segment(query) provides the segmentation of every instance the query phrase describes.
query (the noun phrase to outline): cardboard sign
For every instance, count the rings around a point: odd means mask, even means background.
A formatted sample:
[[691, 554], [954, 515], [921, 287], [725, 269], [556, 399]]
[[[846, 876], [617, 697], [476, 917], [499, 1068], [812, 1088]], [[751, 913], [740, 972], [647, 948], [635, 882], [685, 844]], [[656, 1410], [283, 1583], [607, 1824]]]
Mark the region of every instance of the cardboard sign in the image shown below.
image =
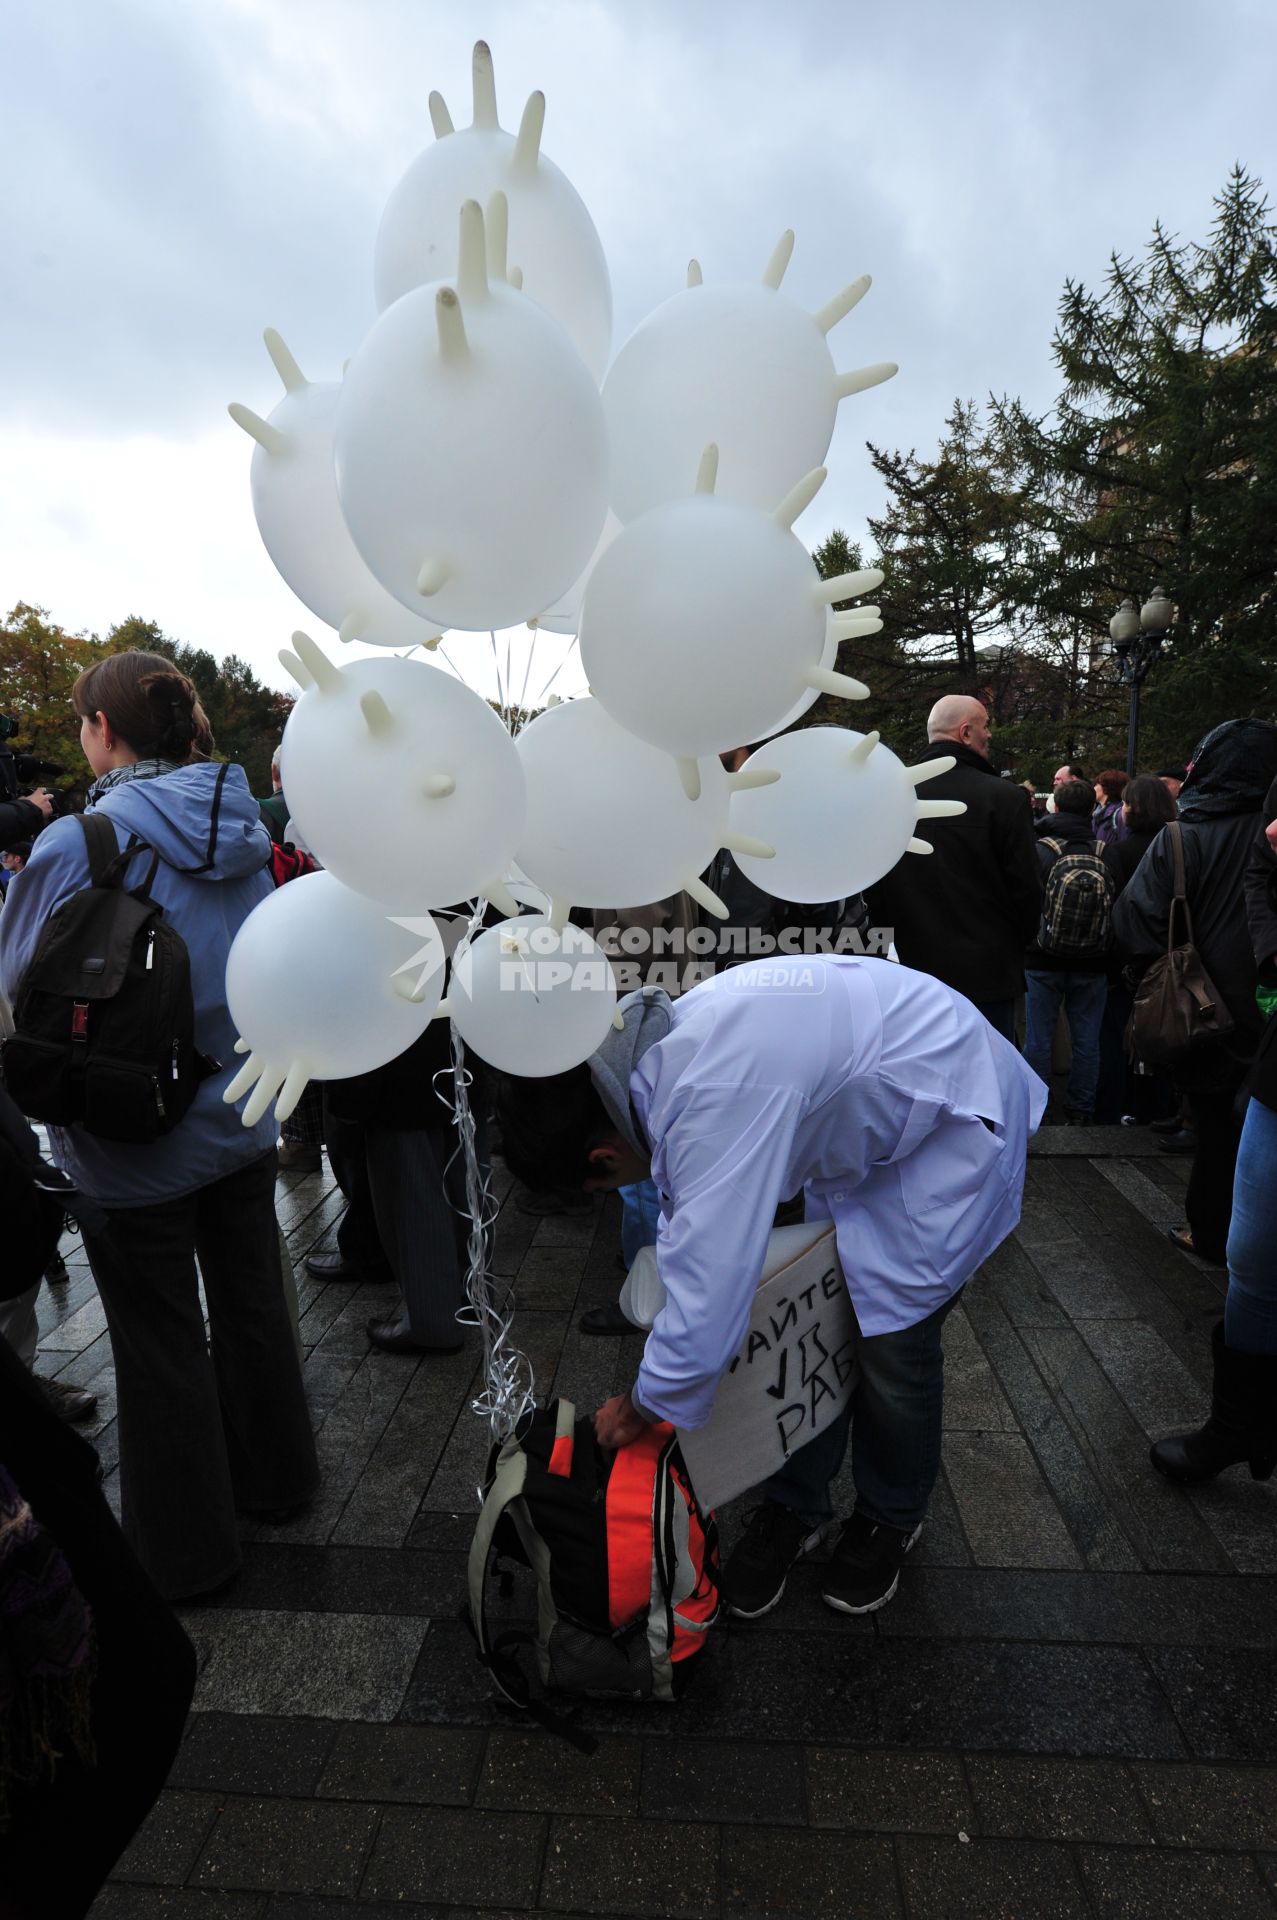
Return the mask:
[[[845, 1406], [857, 1378], [857, 1325], [838, 1258], [832, 1224], [821, 1222], [774, 1230], [744, 1343], [720, 1382], [708, 1424], [699, 1430], [679, 1432], [680, 1446], [699, 1502], [713, 1508], [768, 1479], [797, 1450], [826, 1429]], [[645, 1249], [632, 1270], [620, 1301], [631, 1317], [650, 1325], [663, 1302], [653, 1249]]]

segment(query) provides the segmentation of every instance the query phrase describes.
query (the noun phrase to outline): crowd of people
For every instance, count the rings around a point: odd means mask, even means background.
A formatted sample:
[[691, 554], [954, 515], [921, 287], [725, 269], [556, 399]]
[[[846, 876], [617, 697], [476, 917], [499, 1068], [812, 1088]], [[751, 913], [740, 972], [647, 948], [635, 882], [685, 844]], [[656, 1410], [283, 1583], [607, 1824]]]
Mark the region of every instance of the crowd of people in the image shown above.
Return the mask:
[[[1018, 1219], [1028, 1136], [1039, 1123], [1151, 1125], [1193, 1159], [1179, 1248], [1230, 1269], [1209, 1420], [1152, 1450], [1159, 1471], [1192, 1482], [1243, 1460], [1261, 1474], [1277, 1462], [1277, 1265], [1261, 1196], [1277, 1150], [1277, 1093], [1264, 988], [1277, 985], [1277, 726], [1234, 720], [1207, 733], [1186, 767], [1134, 777], [1061, 765], [1045, 805], [993, 769], [990, 714], [978, 700], [952, 695], [931, 710], [926, 757], [952, 761], [926, 788], [966, 810], [934, 824], [925, 880], [908, 860], [855, 900], [800, 906], [763, 895], [723, 852], [706, 879], [727, 910], [711, 929], [690, 897], [588, 915], [599, 941], [629, 973], [620, 1024], [588, 1064], [556, 1079], [523, 1083], [476, 1070], [471, 1095], [481, 1167], [499, 1141], [531, 1212], [585, 1208], [599, 1190], [621, 1193], [624, 1266], [655, 1242], [666, 1296], [632, 1387], [597, 1410], [598, 1444], [622, 1448], [655, 1420], [700, 1427], [744, 1331], [774, 1223], [799, 1214], [833, 1223], [858, 1324], [859, 1377], [838, 1418], [773, 1476], [723, 1572], [728, 1603], [750, 1619], [778, 1604], [791, 1565], [836, 1531], [830, 1487], [850, 1443], [857, 1497], [820, 1579], [829, 1606], [856, 1615], [887, 1604], [924, 1518], [941, 1459], [944, 1322], [969, 1278]], [[56, 818], [43, 790], [0, 806], [7, 894], [0, 912], [0, 1008], [22, 1028], [37, 983], [67, 949], [70, 910], [87, 889], [143, 888], [189, 956], [191, 1058], [173, 1041], [171, 1103], [143, 1138], [75, 1120], [49, 1127], [58, 1198], [20, 1115], [0, 1089], [6, 1179], [26, 1180], [34, 1213], [28, 1264], [0, 1289], [0, 1614], [21, 1580], [46, 1719], [0, 1741], [0, 1846], [18, 1914], [83, 1911], [163, 1777], [193, 1681], [189, 1647], [169, 1609], [219, 1593], [239, 1573], [241, 1520], [295, 1516], [315, 1495], [320, 1474], [303, 1385], [293, 1278], [275, 1216], [277, 1165], [316, 1166], [325, 1149], [347, 1202], [333, 1249], [309, 1256], [315, 1275], [394, 1283], [396, 1309], [366, 1326], [372, 1349], [432, 1355], [460, 1348], [470, 1225], [448, 1082], [453, 1063], [444, 1022], [385, 1069], [312, 1090], [279, 1144], [272, 1119], [247, 1128], [224, 1099], [237, 1041], [223, 991], [229, 945], [257, 902], [315, 865], [294, 843], [276, 762], [272, 794], [255, 800], [239, 767], [219, 762], [195, 685], [163, 658], [134, 651], [105, 658], [79, 677], [72, 695], [92, 780], [85, 815]], [[110, 1336], [117, 1385], [121, 1533], [98, 1490], [95, 1455], [67, 1426], [92, 1414], [92, 1396], [34, 1376], [39, 1280], [53, 1265], [64, 1204], [75, 1210]], [[1187, 938], [1228, 1015], [1221, 1036], [1153, 1073], [1128, 1052], [1127, 1031], [1142, 972]], [[82, 1100], [89, 983], [74, 1008], [57, 1097]], [[43, 1879], [59, 1828], [74, 1807], [81, 1839], [55, 1907]], [[619, 1304], [585, 1316], [587, 1333], [631, 1326]], [[23, 1689], [9, 1686], [0, 1710], [20, 1721]], [[70, 957], [86, 976], [110, 963], [78, 951]], [[146, 1639], [149, 1682], [128, 1679]]]

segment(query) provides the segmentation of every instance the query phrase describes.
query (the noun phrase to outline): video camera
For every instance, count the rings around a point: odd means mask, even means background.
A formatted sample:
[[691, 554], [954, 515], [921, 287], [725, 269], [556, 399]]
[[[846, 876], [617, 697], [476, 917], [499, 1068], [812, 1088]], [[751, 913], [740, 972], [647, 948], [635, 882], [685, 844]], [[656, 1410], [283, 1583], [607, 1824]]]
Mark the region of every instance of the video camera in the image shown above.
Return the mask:
[[15, 752], [8, 743], [20, 732], [20, 721], [13, 715], [0, 713], [0, 799], [11, 800], [19, 798], [19, 784], [42, 782], [62, 776], [66, 770], [62, 764], [21, 752]]

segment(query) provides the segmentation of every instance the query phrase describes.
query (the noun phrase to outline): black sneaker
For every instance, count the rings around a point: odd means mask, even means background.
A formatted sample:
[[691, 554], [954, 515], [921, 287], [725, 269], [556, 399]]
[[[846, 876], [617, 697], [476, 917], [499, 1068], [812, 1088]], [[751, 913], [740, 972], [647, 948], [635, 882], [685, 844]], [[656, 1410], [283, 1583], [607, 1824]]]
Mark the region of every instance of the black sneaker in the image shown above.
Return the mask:
[[756, 1619], [770, 1612], [783, 1596], [789, 1571], [798, 1559], [814, 1550], [828, 1534], [827, 1524], [811, 1529], [798, 1514], [768, 1499], [752, 1512], [747, 1529], [731, 1553], [723, 1569], [722, 1583], [730, 1612], [740, 1618]]
[[896, 1592], [903, 1558], [919, 1537], [922, 1523], [907, 1532], [874, 1522], [858, 1509], [844, 1528], [821, 1582], [821, 1596], [832, 1609], [855, 1615], [873, 1612], [888, 1603]]

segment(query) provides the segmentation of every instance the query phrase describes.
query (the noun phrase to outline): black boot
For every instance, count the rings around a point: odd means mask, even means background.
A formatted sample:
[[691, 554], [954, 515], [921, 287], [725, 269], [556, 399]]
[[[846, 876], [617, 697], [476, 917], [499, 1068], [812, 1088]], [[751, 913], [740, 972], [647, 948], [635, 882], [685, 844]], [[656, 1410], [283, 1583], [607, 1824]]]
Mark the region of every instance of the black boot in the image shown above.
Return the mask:
[[1195, 1433], [1169, 1438], [1153, 1445], [1150, 1456], [1153, 1464], [1164, 1476], [1183, 1484], [1200, 1484], [1213, 1479], [1226, 1467], [1245, 1462], [1255, 1480], [1268, 1480], [1277, 1466], [1277, 1356], [1238, 1351], [1225, 1346], [1222, 1320], [1212, 1330], [1213, 1380], [1211, 1414], [1204, 1426]]

